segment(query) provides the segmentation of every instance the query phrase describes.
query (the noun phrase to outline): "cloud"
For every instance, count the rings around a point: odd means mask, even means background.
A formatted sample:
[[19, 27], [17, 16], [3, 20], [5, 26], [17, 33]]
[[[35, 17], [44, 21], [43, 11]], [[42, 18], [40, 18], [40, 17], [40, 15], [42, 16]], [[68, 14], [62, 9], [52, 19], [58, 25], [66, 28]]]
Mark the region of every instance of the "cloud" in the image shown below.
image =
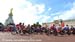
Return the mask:
[[[63, 12], [61, 16], [60, 14], [60, 18], [65, 19], [74, 19], [75, 15], [75, 3], [73, 3], [73, 5], [71, 9]], [[64, 18], [64, 16], [65, 16], [65, 17]]]
[[48, 11], [49, 11], [53, 8], [49, 8]]
[[[18, 22], [24, 22], [25, 24], [32, 24], [39, 21], [38, 20], [41, 18], [40, 16], [37, 16], [37, 14], [40, 14], [44, 12], [45, 6], [44, 4], [36, 4], [36, 5], [32, 5], [32, 3], [31, 2], [29, 2], [25, 5], [27, 7], [23, 9], [20, 9], [19, 11], [18, 10], [16, 10], [17, 12], [14, 11], [15, 13], [14, 13], [14, 20], [16, 20], [16, 19], [18, 20]], [[18, 17], [19, 19], [15, 18]], [[17, 22], [17, 21], [14, 21]], [[31, 3], [31, 4], [30, 3]], [[19, 9], [19, 8], [18, 9]], [[17, 16], [18, 15], [18, 16]], [[20, 19], [20, 20], [19, 20]]]
[[[66, 10], [61, 12], [57, 12], [58, 14], [56, 14], [56, 16], [53, 18], [53, 20], [56, 20], [56, 19], [63, 19], [63, 20], [67, 20], [67, 19], [75, 19], [75, 2], [73, 2], [71, 5], [73, 6], [69, 10]], [[59, 15], [58, 15], [59, 14]]]
[[40, 5], [37, 4], [33, 7], [36, 7], [38, 14], [40, 14], [45, 11], [45, 5], [44, 4], [40, 4]]
[[[43, 17], [42, 15], [38, 16], [38, 14], [40, 14], [44, 12], [45, 10], [45, 4], [32, 4], [30, 1], [26, 0], [0, 0], [0, 22], [4, 23], [5, 21], [8, 17], [9, 11], [10, 13], [10, 8], [13, 8], [13, 17], [14, 21], [16, 24], [20, 22], [24, 22], [26, 24], [32, 24], [39, 21], [44, 22], [48, 20], [48, 18], [49, 18], [51, 17], [44, 15]], [[47, 9], [50, 10], [50, 9], [51, 8]], [[42, 17], [42, 21], [41, 19]]]
[[48, 22], [48, 20], [52, 17], [48, 16], [44, 16], [42, 19], [42, 22], [45, 22], [43, 23]]

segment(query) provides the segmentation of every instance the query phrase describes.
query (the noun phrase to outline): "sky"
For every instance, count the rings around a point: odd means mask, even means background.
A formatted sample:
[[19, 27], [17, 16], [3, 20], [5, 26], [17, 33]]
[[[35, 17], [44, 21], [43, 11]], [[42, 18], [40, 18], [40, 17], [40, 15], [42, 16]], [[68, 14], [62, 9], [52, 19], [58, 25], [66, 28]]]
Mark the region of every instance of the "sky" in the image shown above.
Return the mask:
[[62, 20], [75, 19], [75, 0], [0, 0], [0, 22], [4, 23], [7, 18], [8, 18], [8, 14], [10, 13], [10, 9], [13, 8], [13, 19], [16, 24], [20, 22], [27, 24], [32, 24], [38, 22], [40, 23], [51, 22], [55, 20], [62, 19]]

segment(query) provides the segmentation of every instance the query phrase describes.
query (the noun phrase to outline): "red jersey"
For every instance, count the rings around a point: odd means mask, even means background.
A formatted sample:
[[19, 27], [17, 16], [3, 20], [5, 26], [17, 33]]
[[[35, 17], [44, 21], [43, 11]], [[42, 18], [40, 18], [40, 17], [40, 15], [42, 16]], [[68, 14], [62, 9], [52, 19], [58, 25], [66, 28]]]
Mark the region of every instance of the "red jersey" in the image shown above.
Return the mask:
[[64, 27], [64, 22], [62, 22], [61, 25], [61, 27]]

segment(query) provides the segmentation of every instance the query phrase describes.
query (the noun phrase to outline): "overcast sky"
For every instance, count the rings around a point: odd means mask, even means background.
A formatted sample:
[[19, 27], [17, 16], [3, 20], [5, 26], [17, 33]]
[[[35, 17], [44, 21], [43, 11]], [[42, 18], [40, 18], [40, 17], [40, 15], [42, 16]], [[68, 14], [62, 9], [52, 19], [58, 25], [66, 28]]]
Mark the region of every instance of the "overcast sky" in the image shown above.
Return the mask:
[[[41, 22], [39, 23], [46, 22], [50, 22], [54, 20], [61, 19], [66, 20], [67, 19], [71, 19], [75, 18], [75, 0], [0, 0], [0, 22], [4, 23], [7, 18], [8, 18], [8, 14], [9, 14], [11, 8], [13, 8], [13, 17], [14, 21], [16, 24], [20, 22], [24, 22], [26, 24], [32, 24], [36, 22]], [[59, 18], [58, 19], [58, 17], [59, 17]]]

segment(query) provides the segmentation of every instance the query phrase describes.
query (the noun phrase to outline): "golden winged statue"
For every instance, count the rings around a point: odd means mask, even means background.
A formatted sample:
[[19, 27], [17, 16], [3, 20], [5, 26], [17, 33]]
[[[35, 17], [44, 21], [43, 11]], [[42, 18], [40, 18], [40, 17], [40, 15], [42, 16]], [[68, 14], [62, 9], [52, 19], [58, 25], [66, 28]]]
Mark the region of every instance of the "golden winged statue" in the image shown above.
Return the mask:
[[13, 12], [12, 14], [13, 8], [11, 8], [10, 11], [9, 15], [12, 16], [13, 16]]

